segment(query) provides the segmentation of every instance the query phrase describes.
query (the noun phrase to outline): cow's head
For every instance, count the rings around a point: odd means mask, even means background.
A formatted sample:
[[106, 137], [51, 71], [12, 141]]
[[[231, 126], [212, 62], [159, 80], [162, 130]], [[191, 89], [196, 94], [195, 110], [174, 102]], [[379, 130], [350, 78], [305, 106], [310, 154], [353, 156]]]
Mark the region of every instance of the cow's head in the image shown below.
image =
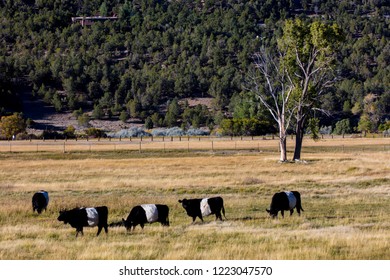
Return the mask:
[[58, 221], [63, 221], [65, 224], [68, 223], [68, 211], [64, 210], [60, 210], [59, 212]]
[[270, 217], [274, 218], [278, 217], [277, 216], [278, 211], [272, 208], [268, 209], [265, 210], [269, 213]]
[[182, 204], [183, 208], [185, 208], [185, 210], [188, 206], [188, 200], [186, 199], [182, 199], [184, 200], [178, 200], [178, 202]]
[[130, 230], [133, 225], [133, 222], [132, 221], [128, 221], [122, 218], [122, 224], [125, 226], [126, 230]]

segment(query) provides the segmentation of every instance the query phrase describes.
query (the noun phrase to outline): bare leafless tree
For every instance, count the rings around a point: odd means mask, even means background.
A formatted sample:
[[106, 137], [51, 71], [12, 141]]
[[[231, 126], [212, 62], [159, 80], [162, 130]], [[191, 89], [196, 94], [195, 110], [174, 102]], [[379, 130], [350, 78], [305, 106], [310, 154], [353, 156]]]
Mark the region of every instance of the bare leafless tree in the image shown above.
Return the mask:
[[290, 98], [293, 91], [293, 84], [287, 72], [281, 63], [283, 54], [279, 53], [278, 55], [271, 55], [269, 51], [265, 48], [263, 48], [253, 56], [254, 62], [254, 66], [248, 77], [249, 82], [246, 90], [252, 91], [269, 112], [277, 124], [279, 133], [280, 159], [282, 162], [287, 161], [287, 142], [287, 129], [289, 128], [291, 119], [294, 113], [294, 108], [291, 108]]

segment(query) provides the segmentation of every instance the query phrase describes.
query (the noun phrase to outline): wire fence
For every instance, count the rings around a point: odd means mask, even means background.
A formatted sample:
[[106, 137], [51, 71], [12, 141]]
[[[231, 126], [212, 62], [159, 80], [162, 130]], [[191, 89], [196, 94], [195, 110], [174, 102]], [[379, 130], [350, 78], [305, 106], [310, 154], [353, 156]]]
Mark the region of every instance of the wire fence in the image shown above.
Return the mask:
[[[21, 152], [59, 152], [63, 153], [78, 152], [119, 151], [156, 152], [185, 151], [189, 152], [204, 151], [216, 152], [221, 151], [246, 151], [279, 153], [279, 140], [275, 136], [241, 137], [213, 137], [209, 136], [193, 137], [182, 136], [170, 137], [166, 137], [114, 138], [89, 139], [85, 138], [79, 139], [58, 140], [54, 139], [48, 140], [41, 139], [35, 140], [0, 141], [0, 152], [4, 153], [8, 152], [12, 153]], [[315, 141], [306, 137], [303, 144], [303, 152], [330, 152], [377, 151], [390, 152], [390, 138], [380, 137], [367, 137], [363, 138], [354, 136], [334, 137], [328, 136]], [[287, 144], [287, 150], [293, 150], [295, 143], [294, 137], [289, 137]]]

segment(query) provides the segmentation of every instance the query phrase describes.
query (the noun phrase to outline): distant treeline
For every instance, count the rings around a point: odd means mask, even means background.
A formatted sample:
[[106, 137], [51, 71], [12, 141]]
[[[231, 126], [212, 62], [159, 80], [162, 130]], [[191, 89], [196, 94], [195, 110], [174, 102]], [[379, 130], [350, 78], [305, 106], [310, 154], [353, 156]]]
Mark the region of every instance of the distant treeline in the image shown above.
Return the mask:
[[[368, 119], [370, 130], [375, 131], [385, 124], [390, 112], [390, 38], [389, 26], [390, 8], [386, 1], [373, 0], [359, 1], [333, 0], [329, 1], [265, 0], [260, 1], [216, 0], [181, 0], [177, 1], [149, 0], [86, 0], [82, 1], [60, 0], [2, 0], [0, 4], [0, 116], [22, 111], [21, 103], [18, 97], [22, 86], [32, 90], [32, 98], [42, 98], [60, 111], [93, 110], [92, 118], [119, 118], [124, 121], [133, 118], [140, 119], [148, 128], [181, 126], [182, 128], [236, 124], [243, 123], [261, 133], [273, 132], [270, 117], [253, 96], [243, 90], [248, 72], [252, 65], [252, 56], [262, 45], [273, 46], [281, 34], [284, 20], [296, 17], [309, 21], [314, 19], [337, 23], [345, 33], [346, 39], [339, 54], [340, 65], [336, 72], [340, 81], [322, 98], [323, 109], [330, 111], [332, 116], [316, 115], [320, 120], [320, 126], [334, 127], [341, 121], [352, 131], [357, 130], [362, 116]], [[117, 16], [116, 20], [93, 20], [84, 26], [79, 22], [72, 22], [71, 18], [77, 16]], [[185, 100], [196, 97], [207, 97], [213, 102], [193, 107]]]

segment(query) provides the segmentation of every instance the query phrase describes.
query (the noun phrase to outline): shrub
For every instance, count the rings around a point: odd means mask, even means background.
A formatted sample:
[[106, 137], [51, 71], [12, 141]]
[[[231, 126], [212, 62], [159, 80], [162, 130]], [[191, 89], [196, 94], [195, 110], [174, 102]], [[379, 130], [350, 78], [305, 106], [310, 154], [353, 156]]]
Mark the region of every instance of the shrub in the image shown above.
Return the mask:
[[146, 132], [141, 128], [137, 127], [132, 127], [129, 129], [124, 129], [117, 132], [107, 134], [108, 137], [117, 138], [137, 137], [150, 136], [150, 134]]
[[339, 121], [338, 121], [335, 126], [335, 128], [333, 132], [338, 135], [347, 134], [352, 132], [349, 119], [344, 119]]
[[71, 125], [67, 127], [63, 132], [64, 137], [67, 138], [74, 138], [76, 137], [75, 132], [76, 128], [75, 130], [74, 126]]
[[26, 124], [22, 116], [22, 114], [18, 113], [14, 113], [13, 115], [1, 117], [0, 124], [0, 135], [1, 135], [7, 139], [11, 139], [12, 137], [17, 135], [17, 134], [25, 132], [26, 128]]
[[85, 113], [83, 114], [82, 115], [78, 117], [78, 122], [80, 126], [87, 127], [89, 126], [90, 117]]
[[89, 137], [97, 138], [106, 137], [106, 135], [103, 130], [92, 127], [90, 128], [89, 128], [85, 130], [85, 134]]
[[151, 118], [152, 117], [147, 117], [145, 121], [145, 128], [148, 129], [152, 129], [153, 127], [153, 122]]
[[120, 114], [119, 119], [124, 123], [126, 122], [129, 117], [128, 113], [126, 112], [128, 111], [123, 110]]
[[43, 131], [39, 138], [44, 139], [63, 139], [64, 137], [64, 135], [56, 131], [48, 130], [44, 130], [46, 131]]
[[274, 130], [271, 124], [267, 121], [261, 121], [257, 119], [253, 118], [248, 118], [236, 119], [226, 119], [222, 120], [220, 126], [222, 130], [222, 135], [241, 135], [245, 136], [264, 135], [268, 132], [273, 132]]

